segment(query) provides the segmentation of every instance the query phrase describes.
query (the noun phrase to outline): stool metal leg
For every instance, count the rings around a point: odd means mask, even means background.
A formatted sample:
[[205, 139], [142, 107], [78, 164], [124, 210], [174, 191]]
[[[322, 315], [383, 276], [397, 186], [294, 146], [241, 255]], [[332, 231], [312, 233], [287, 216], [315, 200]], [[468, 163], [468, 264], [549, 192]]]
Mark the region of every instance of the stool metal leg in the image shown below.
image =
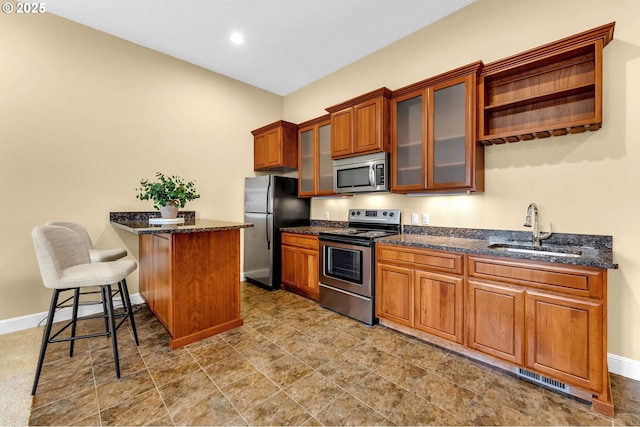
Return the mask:
[[43, 337], [37, 366], [33, 385], [31, 395], [35, 395], [44, 360], [45, 355], [50, 336], [60, 290], [54, 288], [51, 300], [50, 307], [47, 320], [43, 334]]
[[[80, 289], [76, 288], [74, 291], [74, 299], [72, 307], [72, 311], [71, 338], [74, 338], [76, 335], [76, 328], [78, 313], [78, 308], [80, 296]], [[70, 339], [69, 357], [73, 357], [75, 339]]]
[[131, 323], [132, 330], [134, 337], [136, 345], [139, 345], [139, 341], [136, 328], [132, 306], [125, 278], [122, 281], [118, 283], [119, 288], [121, 296], [123, 300], [127, 314]]
[[116, 377], [120, 379], [120, 371], [116, 329], [115, 318], [111, 289], [111, 285], [102, 285], [101, 288], [103, 296], [105, 299], [107, 310], [107, 315], [109, 326], [109, 330], [111, 338], [114, 361], [116, 372]]

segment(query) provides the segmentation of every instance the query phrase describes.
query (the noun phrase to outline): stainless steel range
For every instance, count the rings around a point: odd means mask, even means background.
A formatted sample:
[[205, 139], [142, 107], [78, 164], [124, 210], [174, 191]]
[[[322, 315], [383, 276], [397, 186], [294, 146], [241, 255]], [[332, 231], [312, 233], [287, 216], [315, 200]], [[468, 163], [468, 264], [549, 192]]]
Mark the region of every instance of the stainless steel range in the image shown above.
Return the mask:
[[350, 209], [348, 227], [319, 233], [320, 253], [320, 282], [319, 301], [322, 306], [346, 315], [370, 325], [376, 324], [374, 295], [375, 291], [375, 256], [374, 239], [400, 233], [400, 209]]

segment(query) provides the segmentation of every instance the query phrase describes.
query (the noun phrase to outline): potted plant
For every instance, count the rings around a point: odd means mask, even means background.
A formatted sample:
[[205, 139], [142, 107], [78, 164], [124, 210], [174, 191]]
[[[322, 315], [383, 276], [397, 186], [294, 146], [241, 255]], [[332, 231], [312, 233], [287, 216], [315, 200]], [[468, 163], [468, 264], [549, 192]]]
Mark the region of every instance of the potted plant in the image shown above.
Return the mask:
[[154, 208], [160, 210], [162, 218], [176, 218], [178, 213], [178, 209], [184, 207], [187, 202], [201, 197], [196, 191], [194, 181], [185, 182], [181, 177], [174, 175], [168, 176], [160, 172], [156, 172], [156, 181], [152, 182], [146, 179], [140, 180], [140, 188], [137, 188], [138, 193], [136, 197], [140, 200], [152, 200]]

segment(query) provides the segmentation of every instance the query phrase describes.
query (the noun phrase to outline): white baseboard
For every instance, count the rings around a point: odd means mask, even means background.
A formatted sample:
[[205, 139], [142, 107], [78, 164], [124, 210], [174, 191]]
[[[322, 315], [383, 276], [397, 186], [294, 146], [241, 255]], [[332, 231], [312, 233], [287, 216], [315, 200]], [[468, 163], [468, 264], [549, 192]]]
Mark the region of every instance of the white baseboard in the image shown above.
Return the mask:
[[[0, 335], [41, 326], [46, 318], [48, 312], [42, 312], [0, 321]], [[635, 360], [609, 353], [607, 357], [609, 372], [616, 374], [635, 380], [640, 381], [640, 361]], [[83, 316], [98, 313], [102, 309], [100, 305], [90, 305], [79, 307], [79, 315]], [[67, 320], [71, 318], [71, 310], [68, 308], [60, 310], [56, 314], [56, 320]], [[132, 304], [140, 304], [145, 302], [139, 293], [130, 295]], [[114, 304], [119, 306], [122, 302], [118, 299], [114, 299]], [[241, 281], [245, 280], [244, 272], [241, 275]]]
[[609, 372], [617, 374], [640, 382], [640, 361], [619, 356], [614, 354], [608, 353], [607, 357]]
[[[0, 335], [36, 327], [44, 325], [48, 312], [41, 312], [0, 321]], [[94, 305], [85, 305], [79, 307], [79, 316], [84, 316], [98, 313], [102, 311], [102, 307], [99, 303]], [[67, 307], [56, 312], [55, 321], [71, 320], [71, 308]], [[140, 304], [144, 302], [140, 294], [130, 294], [131, 304]], [[123, 306], [121, 300], [114, 297], [114, 306], [117, 307]]]

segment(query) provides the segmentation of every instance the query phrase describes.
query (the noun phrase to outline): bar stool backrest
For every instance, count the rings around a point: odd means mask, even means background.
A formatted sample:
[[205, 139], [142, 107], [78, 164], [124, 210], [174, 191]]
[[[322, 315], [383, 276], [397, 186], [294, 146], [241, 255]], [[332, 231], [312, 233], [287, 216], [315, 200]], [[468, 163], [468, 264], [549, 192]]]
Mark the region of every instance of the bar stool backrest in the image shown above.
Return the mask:
[[84, 227], [79, 224], [73, 222], [61, 221], [50, 221], [45, 225], [52, 225], [65, 227], [73, 230], [79, 234], [88, 250], [94, 249], [92, 241], [90, 236], [88, 232]]
[[76, 232], [66, 227], [45, 225], [36, 227], [32, 230], [32, 237], [42, 279], [45, 287], [54, 289], [61, 288], [60, 280], [65, 269], [80, 264], [87, 264], [91, 262], [88, 250], [81, 236]]

